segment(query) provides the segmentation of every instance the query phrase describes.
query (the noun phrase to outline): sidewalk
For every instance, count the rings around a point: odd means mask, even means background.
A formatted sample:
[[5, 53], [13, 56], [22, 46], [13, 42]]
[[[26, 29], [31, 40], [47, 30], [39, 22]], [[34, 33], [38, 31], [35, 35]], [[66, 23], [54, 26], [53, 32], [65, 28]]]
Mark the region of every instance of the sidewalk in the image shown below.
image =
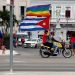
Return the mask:
[[[7, 49], [4, 54], [3, 52], [2, 54], [2, 50], [0, 50], [0, 56], [3, 56], [10, 55], [10, 50]], [[19, 54], [17, 51], [13, 50], [13, 55], [15, 55]]]
[[0, 72], [0, 75], [75, 75], [75, 72], [58, 72], [52, 71], [54, 72], [50, 71], [51, 72], [45, 71], [46, 72], [42, 71], [25, 71], [23, 72]]

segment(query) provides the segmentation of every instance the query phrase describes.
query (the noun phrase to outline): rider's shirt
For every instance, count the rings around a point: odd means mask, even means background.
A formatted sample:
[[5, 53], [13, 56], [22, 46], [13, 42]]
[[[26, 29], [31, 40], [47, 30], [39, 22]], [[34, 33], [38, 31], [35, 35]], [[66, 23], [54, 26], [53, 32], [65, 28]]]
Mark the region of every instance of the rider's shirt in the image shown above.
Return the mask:
[[75, 37], [71, 36], [70, 40], [72, 43], [75, 42]]
[[47, 34], [44, 33], [44, 34], [42, 38], [43, 43], [46, 43], [47, 39]]

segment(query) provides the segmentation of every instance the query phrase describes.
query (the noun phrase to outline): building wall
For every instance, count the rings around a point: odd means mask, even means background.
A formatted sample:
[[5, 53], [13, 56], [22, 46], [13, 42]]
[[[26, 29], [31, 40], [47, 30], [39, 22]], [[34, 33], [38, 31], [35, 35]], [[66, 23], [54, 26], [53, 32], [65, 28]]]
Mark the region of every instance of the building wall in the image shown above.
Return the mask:
[[[46, 4], [51, 4], [51, 9], [52, 13], [51, 20], [50, 19], [51, 24], [54, 24], [56, 26], [58, 23], [57, 22], [58, 18], [60, 18], [59, 23], [62, 24], [63, 25], [60, 30], [61, 31], [59, 32], [63, 31], [63, 36], [65, 41], [66, 41], [66, 37], [67, 39], [66, 34], [69, 29], [71, 32], [72, 29], [75, 30], [75, 27], [68, 27], [68, 24], [66, 27], [67, 22], [72, 25], [73, 23], [74, 25], [75, 26], [75, 1], [73, 0], [56, 0], [58, 1], [52, 0], [39, 0], [41, 1], [35, 0], [37, 1], [31, 0], [31, 6], [36, 5], [40, 4], [38, 5]], [[71, 12], [70, 17], [70, 18], [68, 21], [65, 16], [65, 11], [67, 10], [67, 6], [69, 8]], [[56, 16], [57, 12], [55, 11], [60, 10], [60, 16], [59, 14], [57, 15]], [[58, 8], [59, 6], [60, 8], [61, 9]], [[62, 33], [58, 34], [60, 35]], [[55, 32], [57, 31], [56, 29]], [[59, 16], [58, 17], [58, 15], [59, 15]], [[51, 29], [52, 31], [52, 28]]]
[[[66, 7], [70, 7], [71, 13], [70, 21], [69, 19], [68, 22], [73, 23], [75, 26], [75, 1], [73, 0], [57, 0], [59, 1], [51, 0], [14, 0], [14, 14], [16, 15], [17, 19], [17, 20], [21, 20], [20, 8], [21, 6], [25, 6], [25, 9], [30, 6], [38, 5], [39, 3], [39, 5], [46, 4], [51, 4], [52, 15], [51, 18], [51, 23], [54, 24], [55, 22], [55, 26], [57, 24], [57, 20], [58, 16], [57, 18], [56, 13], [57, 8], [55, 7], [61, 7], [60, 10], [60, 16], [58, 17], [60, 17], [60, 21], [61, 21], [64, 26], [65, 24], [63, 23], [67, 23], [67, 21], [65, 17], [65, 13]], [[9, 11], [9, 6], [6, 5], [6, 0], [1, 0], [0, 3], [0, 10], [3, 10], [3, 6], [7, 6], [6, 7]], [[65, 31], [65, 33], [68, 29], [63, 28]], [[64, 35], [65, 37], [66, 40], [66, 35]], [[61, 18], [65, 18], [63, 19], [61, 19]], [[25, 14], [24, 13], [24, 15], [25, 15]], [[74, 28], [74, 27], [73, 26], [73, 28]], [[70, 28], [69, 29], [70, 31]], [[71, 29], [72, 31], [72, 28]]]
[[[25, 7], [29, 5], [29, 1], [23, 0], [14, 0], [14, 14], [16, 15], [17, 19], [17, 20], [21, 20], [20, 9], [21, 6], [24, 6]], [[3, 10], [3, 6], [6, 6], [6, 9], [9, 10], [10, 10], [8, 5], [7, 4], [7, 0], [1, 0], [0, 3], [0, 10]], [[28, 4], [27, 5], [27, 3], [28, 3]]]
[[[60, 0], [57, 1], [49, 0], [14, 0], [14, 13], [17, 17], [18, 21], [19, 20], [21, 19], [20, 12], [20, 6], [24, 6], [28, 7], [29, 6], [37, 5], [40, 4], [38, 5], [45, 4], [51, 4], [52, 8], [51, 7], [52, 13], [52, 18], [56, 18], [56, 7], [59, 6], [61, 7], [61, 17], [64, 18], [66, 7], [71, 7], [71, 18], [75, 18], [75, 12], [74, 14], [75, 10], [75, 1], [73, 0], [74, 1], [70, 0], [72, 1], [67, 0], [63, 1], [65, 0], [61, 1], [62, 0], [58, 1]], [[8, 0], [1, 0], [0, 3], [0, 10], [4, 9], [3, 8], [2, 6], [6, 6], [7, 9], [9, 10], [9, 6], [7, 6], [6, 5], [6, 1]]]
[[2, 7], [3, 6], [6, 4], [6, 0], [1, 0], [0, 3], [0, 10], [3, 10]]
[[74, 6], [75, 4], [70, 4], [68, 5], [68, 3], [65, 4], [52, 4], [52, 10], [53, 14], [52, 12], [52, 18], [58, 18], [56, 16], [56, 12], [57, 8], [55, 7], [61, 7], [60, 10], [60, 18], [65, 18], [65, 9], [66, 11], [68, 6], [69, 8], [71, 12], [71, 17], [69, 17], [74, 19], [75, 17], [75, 12], [74, 14], [75, 10], [75, 8], [74, 10], [75, 6]]
[[31, 6], [36, 5], [40, 4], [38, 5], [44, 4], [51, 4], [52, 8], [51, 7], [52, 11], [52, 18], [56, 18], [55, 11], [56, 13], [56, 7], [59, 6], [61, 7], [61, 15], [64, 16], [65, 14], [66, 7], [71, 7], [71, 18], [75, 18], [75, 12], [74, 14], [75, 10], [75, 1], [73, 0], [69, 1], [71, 0], [57, 0], [59, 1], [51, 0], [39, 0], [41, 1], [35, 0], [37, 1], [33, 0], [29, 0], [31, 1], [31, 5], [30, 3]]
[[[20, 10], [21, 12], [20, 8], [21, 6], [25, 6], [24, 7], [28, 5], [27, 3], [30, 3], [25, 1], [26, 0], [14, 0], [14, 13], [16, 16], [17, 20], [21, 20], [21, 15]], [[3, 6], [6, 6], [6, 10], [10, 11], [10, 7], [7, 3], [7, 0], [0, 0], [0, 10], [2, 11], [3, 10]], [[18, 29], [16, 23], [15, 26], [12, 28], [14, 29], [13, 32], [16, 32]], [[25, 14], [24, 13], [24, 15], [25, 15]], [[10, 28], [9, 29], [10, 31]]]

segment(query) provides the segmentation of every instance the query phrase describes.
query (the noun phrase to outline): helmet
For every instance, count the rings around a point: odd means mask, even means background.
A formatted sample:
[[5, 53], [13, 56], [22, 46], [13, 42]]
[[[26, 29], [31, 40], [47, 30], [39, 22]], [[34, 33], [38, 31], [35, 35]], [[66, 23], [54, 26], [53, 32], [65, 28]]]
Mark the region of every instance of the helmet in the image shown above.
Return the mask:
[[45, 30], [44, 33], [47, 33], [49, 31]]

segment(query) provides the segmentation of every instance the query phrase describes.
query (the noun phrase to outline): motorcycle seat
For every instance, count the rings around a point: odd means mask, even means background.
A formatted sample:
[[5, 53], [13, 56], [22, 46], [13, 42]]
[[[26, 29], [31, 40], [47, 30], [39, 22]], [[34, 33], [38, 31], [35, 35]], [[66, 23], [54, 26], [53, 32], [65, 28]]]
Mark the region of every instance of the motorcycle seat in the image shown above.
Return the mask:
[[42, 44], [40, 45], [47, 48], [51, 48], [48, 46], [46, 46]]
[[43, 45], [45, 46], [44, 47], [49, 48], [51, 47], [47, 46]]

